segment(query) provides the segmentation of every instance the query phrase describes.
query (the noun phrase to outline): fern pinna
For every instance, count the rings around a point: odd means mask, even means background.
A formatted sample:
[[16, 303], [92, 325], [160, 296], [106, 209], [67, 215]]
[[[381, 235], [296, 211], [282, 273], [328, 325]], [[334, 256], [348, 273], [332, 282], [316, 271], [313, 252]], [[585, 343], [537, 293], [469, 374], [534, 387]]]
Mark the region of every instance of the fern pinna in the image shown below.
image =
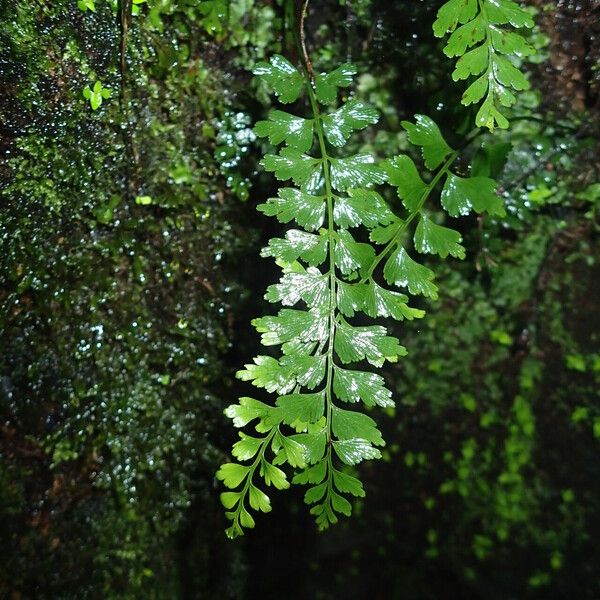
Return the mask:
[[[381, 375], [354, 364], [366, 362], [376, 368], [405, 356], [407, 350], [380, 324], [366, 326], [353, 323], [359, 312], [371, 318], [415, 319], [424, 316], [424, 311], [408, 306], [408, 295], [390, 288], [401, 288], [410, 294], [437, 297], [433, 271], [418, 262], [417, 254], [464, 257], [460, 233], [438, 223], [440, 212], [426, 209], [426, 201], [442, 181], [441, 206], [453, 218], [474, 211], [503, 215], [503, 204], [495, 192], [495, 181], [485, 177], [464, 178], [450, 172], [458, 154], [445, 141], [436, 124], [429, 117], [418, 115], [415, 123], [403, 122], [410, 142], [421, 147], [427, 173], [422, 176], [410, 157], [402, 155], [378, 164], [373, 154], [338, 155], [352, 133], [378, 121], [375, 109], [352, 96], [334, 110], [339, 88], [351, 86], [355, 68], [348, 64], [309, 80], [282, 56], [274, 56], [269, 63], [259, 63], [254, 72], [271, 87], [282, 103], [294, 103], [305, 91], [312, 111], [309, 119], [274, 109], [267, 120], [256, 123], [255, 133], [283, 146], [279, 153], [266, 155], [261, 164], [281, 181], [292, 180], [296, 187], [282, 187], [277, 195], [257, 208], [284, 223], [296, 222], [283, 238], [272, 239], [261, 255], [274, 258], [283, 271], [280, 282], [267, 288], [266, 299], [284, 306], [276, 315], [253, 320], [265, 346], [281, 346], [281, 356], [260, 355], [237, 376], [277, 396], [273, 404], [245, 396], [225, 410], [237, 428], [253, 425], [255, 434], [242, 433], [231, 454], [239, 461], [223, 464], [216, 475], [229, 490], [220, 495], [232, 523], [226, 533], [233, 538], [255, 524], [250, 510], [269, 512], [272, 505], [260, 482], [281, 490], [291, 485], [283, 468], [286, 463], [293, 471], [292, 484], [309, 485], [304, 498], [321, 529], [337, 522], [339, 514], [351, 515], [349, 497], [366, 495], [360, 480], [349, 471], [362, 460], [379, 458], [384, 441], [374, 420], [356, 407], [393, 407], [392, 395]], [[387, 182], [397, 189], [404, 213], [397, 216], [374, 187]], [[356, 240], [368, 238], [358, 228], [366, 229], [371, 243]]]

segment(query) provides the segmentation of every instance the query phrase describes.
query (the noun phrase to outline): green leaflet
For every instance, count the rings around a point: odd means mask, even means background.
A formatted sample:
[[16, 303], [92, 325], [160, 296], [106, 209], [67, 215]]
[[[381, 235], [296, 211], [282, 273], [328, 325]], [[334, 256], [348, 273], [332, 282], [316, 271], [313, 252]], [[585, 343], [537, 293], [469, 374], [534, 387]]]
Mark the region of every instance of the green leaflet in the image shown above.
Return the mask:
[[322, 274], [318, 269], [311, 267], [303, 273], [293, 272], [284, 274], [279, 283], [268, 287], [265, 298], [272, 303], [279, 302], [286, 306], [292, 306], [302, 300], [310, 307], [320, 306], [324, 305], [328, 292], [328, 281], [326, 276]]
[[479, 75], [487, 68], [489, 57], [489, 49], [484, 45], [481, 46], [469, 51], [459, 58], [456, 64], [456, 67], [452, 75], [455, 81], [468, 79], [470, 76]]
[[270, 422], [276, 420], [274, 408], [259, 401], [252, 398], [242, 397], [237, 405], [230, 405], [225, 411], [226, 416], [232, 419], [234, 426], [240, 428], [257, 419], [261, 422]]
[[344, 369], [340, 368], [336, 366], [334, 370], [334, 393], [341, 401], [355, 403], [361, 401], [368, 406], [378, 405], [384, 407], [392, 407], [395, 405], [391, 397], [392, 395], [391, 391], [385, 388], [385, 383], [383, 377], [375, 373]]
[[[319, 460], [316, 464], [301, 472], [294, 476], [293, 483], [305, 484], [310, 483], [321, 483], [327, 474], [327, 463], [323, 460]], [[307, 436], [298, 437], [300, 440]], [[323, 444], [323, 451], [325, 451], [325, 444]], [[325, 436], [323, 436], [323, 440], [325, 440]]]
[[[93, 111], [97, 110], [102, 105], [103, 101], [111, 97], [112, 92], [109, 88], [105, 88], [100, 80], [97, 80], [91, 89], [89, 85], [86, 85], [82, 91], [83, 97], [88, 100]], [[94, 6], [92, 2], [90, 6]]]
[[423, 181], [412, 159], [405, 155], [399, 155], [383, 164], [388, 176], [388, 180], [390, 184], [397, 187], [399, 196], [403, 204], [408, 211], [412, 213], [418, 211], [422, 199], [427, 190], [427, 186]]
[[268, 316], [252, 320], [253, 326], [262, 334], [261, 339], [264, 346], [278, 345], [292, 341], [319, 341], [327, 339], [327, 319], [323, 313], [315, 310], [307, 311], [288, 309], [283, 309], [275, 316]]
[[254, 74], [261, 77], [271, 88], [281, 102], [286, 103], [294, 102], [299, 96], [304, 86], [304, 79], [295, 67], [282, 56], [276, 55], [271, 58], [269, 63], [259, 62], [255, 67], [253, 71]]
[[369, 239], [376, 244], [390, 244], [403, 229], [406, 223], [396, 218], [390, 225], [377, 227], [372, 230], [369, 235]]
[[305, 492], [304, 500], [306, 504], [312, 504], [322, 499], [325, 495], [327, 491], [327, 483], [322, 483], [318, 485], [310, 488]]
[[[278, 465], [287, 463], [293, 467], [303, 468], [306, 466], [305, 455], [305, 450], [303, 446], [290, 437], [282, 435], [279, 430], [275, 434], [271, 444], [271, 449], [275, 455], [272, 465]], [[281, 410], [282, 417], [282, 421], [284, 421], [283, 417], [285, 413], [284, 409]]]
[[339, 492], [351, 494], [356, 497], [364, 497], [365, 493], [361, 482], [357, 478], [337, 470], [333, 470], [333, 477], [334, 485]]
[[346, 64], [337, 68], [333, 71], [329, 73], [324, 73], [316, 74], [315, 79], [315, 87], [316, 97], [318, 101], [324, 104], [332, 104], [336, 100], [338, 88], [347, 87], [351, 85], [353, 76], [357, 73], [356, 68], [350, 64]]
[[264, 388], [271, 393], [286, 394], [293, 390], [296, 385], [304, 386], [312, 390], [320, 384], [325, 375], [326, 357], [322, 355], [293, 355], [285, 356], [278, 360], [268, 356], [259, 356], [254, 358], [254, 364], [246, 364], [245, 369], [237, 372], [235, 376], [244, 381], [251, 381], [257, 388]]
[[[308, 464], [311, 465], [318, 463], [322, 460], [325, 454], [326, 444], [327, 438], [325, 428], [312, 433], [304, 433], [293, 436], [295, 440], [303, 446], [305, 451], [305, 457]], [[294, 484], [302, 477], [302, 473], [298, 473], [294, 478]]]
[[403, 121], [402, 125], [407, 132], [409, 141], [414, 144], [421, 146], [423, 156], [426, 167], [431, 170], [437, 168], [452, 151], [452, 150], [443, 137], [438, 127], [432, 119], [424, 115], [415, 115], [416, 125], [408, 121]]
[[344, 316], [351, 317], [355, 316], [355, 314], [363, 310], [365, 302], [366, 292], [366, 286], [362, 283], [347, 283], [343, 281], [339, 281], [337, 288], [337, 303], [338, 309]]
[[450, 0], [439, 9], [437, 18], [433, 25], [434, 34], [439, 38], [449, 34], [444, 53], [450, 57], [459, 57], [452, 75], [455, 81], [478, 77], [463, 94], [462, 103], [467, 105], [483, 102], [476, 116], [476, 124], [481, 127], [488, 127], [492, 132], [495, 127], [505, 128], [509, 125], [503, 110], [513, 105], [516, 100], [512, 90], [518, 91], [528, 89], [530, 84], [517, 66], [520, 61], [533, 53], [533, 49], [521, 35], [506, 28], [506, 26], [531, 28], [534, 24], [529, 12], [511, 0]]
[[491, 32], [492, 45], [497, 52], [507, 55], [528, 56], [532, 55], [535, 51], [533, 47], [526, 41], [524, 37], [519, 34], [494, 28]]
[[263, 492], [259, 489], [253, 486], [251, 486], [249, 490], [249, 502], [251, 507], [255, 510], [259, 510], [263, 512], [271, 512], [271, 507], [269, 497]]
[[296, 380], [298, 385], [303, 386], [311, 390], [316, 388], [322, 381], [325, 377], [326, 359], [326, 355], [306, 355], [297, 354], [284, 356], [279, 361], [285, 368], [289, 368], [295, 374]]
[[433, 271], [413, 260], [408, 254], [404, 248], [400, 247], [390, 256], [385, 265], [384, 270], [384, 277], [389, 284], [407, 288], [411, 294], [421, 294], [437, 300], [438, 294], [438, 287], [433, 283], [434, 275]]
[[360, 437], [375, 445], [384, 445], [385, 443], [373, 419], [363, 413], [341, 409], [334, 406], [332, 410], [332, 429], [335, 436], [340, 440], [350, 440]]
[[368, 316], [374, 317], [391, 317], [397, 320], [421, 318], [425, 315], [424, 311], [417, 309], [411, 308], [406, 304], [408, 297], [403, 294], [385, 289], [374, 282], [366, 287], [363, 310]]
[[462, 238], [458, 231], [435, 224], [427, 215], [422, 215], [416, 229], [414, 237], [415, 247], [419, 253], [437, 254], [444, 259], [449, 255], [458, 258], [464, 259], [465, 255], [464, 247], [460, 245]]
[[285, 239], [274, 238], [269, 242], [268, 246], [261, 251], [261, 255], [265, 257], [273, 257], [282, 261], [288, 264], [300, 259], [312, 266], [317, 266], [324, 262], [327, 254], [328, 239], [325, 236], [308, 233], [298, 230], [289, 230], [286, 234]]
[[[484, 143], [477, 151], [472, 159], [471, 168], [472, 177], [483, 177], [487, 178], [494, 177], [498, 177], [501, 173], [506, 163], [508, 155], [512, 148], [511, 143]], [[495, 186], [496, 182], [492, 180]]]
[[367, 440], [360, 438], [356, 438], [334, 442], [333, 445], [336, 453], [343, 463], [350, 465], [355, 465], [364, 460], [378, 458], [382, 457], [380, 451], [373, 447]]
[[246, 364], [245, 369], [237, 372], [235, 376], [244, 381], [250, 381], [257, 387], [264, 388], [271, 393], [275, 392], [284, 394], [292, 390], [296, 384], [296, 377], [294, 371], [284, 366], [274, 358], [269, 356], [258, 356], [253, 359], [255, 364]]
[[368, 125], [378, 122], [378, 113], [373, 107], [359, 100], [350, 100], [344, 104], [338, 110], [322, 117], [324, 133], [327, 139], [332, 145], [342, 147], [353, 131], [362, 129]]
[[255, 438], [239, 432], [240, 440], [233, 445], [232, 454], [234, 456], [239, 460], [244, 461], [249, 460], [254, 457], [261, 447], [263, 439], [259, 438]]
[[458, 24], [463, 24], [473, 19], [477, 13], [478, 7], [478, 0], [450, 0], [443, 5], [438, 11], [437, 18], [433, 25], [434, 34], [438, 37], [443, 37], [448, 32], [453, 32], [456, 28]]
[[260, 137], [268, 137], [272, 144], [279, 144], [283, 142], [302, 153], [306, 152], [311, 148], [313, 141], [313, 120], [300, 118], [279, 110], [274, 110], [269, 113], [269, 120], [261, 121], [257, 122], [254, 128], [254, 133]]
[[291, 179], [297, 185], [305, 186], [307, 191], [315, 190], [319, 188], [321, 169], [321, 162], [317, 159], [312, 158], [293, 148], [286, 147], [282, 149], [279, 155], [266, 155], [261, 162], [262, 166], [269, 172], [273, 172], [276, 178], [280, 180], [287, 180]]
[[369, 187], [373, 185], [385, 183], [387, 176], [383, 170], [375, 164], [375, 160], [372, 154], [363, 153], [347, 158], [331, 159], [331, 184], [336, 190], [345, 191], [349, 188], [360, 187]]
[[237, 503], [241, 497], [241, 492], [224, 492], [220, 494], [220, 499], [224, 507], [228, 509], [232, 509]]
[[457, 28], [450, 36], [443, 52], [449, 57], [462, 56], [469, 47], [485, 39], [486, 33], [486, 21], [483, 15], [480, 13], [471, 21]]
[[[293, 482], [294, 484], [321, 483], [324, 479], [327, 473], [327, 466], [325, 461], [319, 461], [314, 466], [310, 467], [294, 476]], [[325, 439], [323, 435], [323, 440]], [[300, 436], [298, 436], [301, 440]]]
[[361, 226], [361, 224], [369, 228], [373, 228], [379, 224], [384, 225], [392, 223], [395, 218], [393, 214], [381, 196], [376, 192], [372, 190], [358, 189], [347, 189], [348, 196], [336, 196], [334, 203], [334, 211], [333, 213], [335, 221], [339, 226], [344, 228]]
[[337, 240], [335, 244], [335, 263], [343, 275], [348, 275], [356, 271], [363, 273], [367, 272], [375, 257], [375, 252], [373, 248], [370, 244], [360, 243], [356, 242], [348, 231], [342, 230], [337, 234]]
[[280, 397], [277, 401], [277, 405], [282, 409], [282, 421], [290, 426], [297, 421], [308, 423], [315, 423], [323, 416], [324, 410], [324, 393], [305, 394], [293, 394]]
[[358, 283], [353, 284], [340, 282], [338, 288], [337, 301], [339, 310], [344, 316], [353, 317], [356, 313], [361, 311], [371, 317], [391, 317], [398, 320], [421, 318], [425, 315], [424, 311], [407, 306], [408, 297], [403, 294], [385, 289], [374, 282], [368, 284]]
[[[288, 471], [293, 485], [308, 485], [304, 497], [321, 530], [352, 513], [351, 498], [366, 495], [359, 479], [347, 472], [364, 460], [380, 458], [384, 441], [374, 419], [362, 412], [363, 407], [394, 407], [392, 395], [380, 373], [363, 370], [365, 361], [376, 368], [405, 356], [407, 351], [382, 324], [363, 325], [364, 318], [405, 320], [424, 317], [424, 311], [410, 307], [408, 295], [394, 288], [436, 299], [438, 294], [433, 271], [409, 256], [402, 243], [413, 240], [416, 252], [464, 258], [460, 233], [434, 221], [423, 211], [432, 194], [441, 190], [441, 207], [453, 218], [473, 210], [502, 216], [503, 208], [490, 175], [504, 152], [491, 146], [482, 153], [476, 177], [464, 178], [449, 172], [457, 154], [447, 143], [437, 125], [427, 116], [417, 115], [414, 122], [403, 121], [409, 142], [420, 148], [427, 171], [423, 176], [407, 154], [378, 163], [370, 152], [344, 156], [340, 150], [353, 132], [377, 121], [376, 110], [354, 97], [325, 113], [320, 106], [336, 103], [339, 88], [349, 86], [356, 71], [350, 64], [316, 76], [314, 84], [304, 80], [297, 69], [281, 56], [274, 56], [269, 63], [259, 63], [254, 71], [271, 87], [282, 102], [295, 102], [304, 88], [313, 112], [307, 119], [275, 109], [255, 126], [255, 133], [284, 148], [263, 158], [262, 165], [280, 181], [292, 181], [297, 187], [280, 188], [277, 196], [258, 206], [258, 210], [284, 224], [295, 222], [297, 227], [288, 229], [283, 237], [272, 238], [260, 254], [274, 259], [283, 270], [279, 281], [268, 286], [265, 299], [283, 306], [277, 313], [252, 320], [264, 345], [278, 352], [272, 356], [258, 355], [236, 375], [274, 398], [268, 400], [243, 397], [224, 411], [236, 428], [246, 428], [232, 448], [233, 461], [222, 466], [216, 476], [228, 490], [220, 496], [231, 524], [226, 535], [236, 537], [255, 524], [251, 511], [266, 513], [271, 510], [271, 500], [262, 487], [289, 488]], [[440, 10], [436, 32], [455, 31], [450, 48], [465, 49], [487, 32], [476, 1], [454, 0]], [[520, 85], [513, 70], [502, 59], [495, 62], [494, 81], [501, 85]], [[402, 202], [400, 218], [374, 187], [388, 182], [395, 187]], [[493, 42], [503, 55], [519, 44], [519, 39], [507, 36]], [[484, 72], [465, 59], [459, 68], [467, 77]], [[348, 321], [360, 316], [360, 325]]]
[[489, 20], [493, 24], [503, 25], [504, 24], [509, 24], [517, 28], [523, 27], [532, 28], [534, 24], [533, 20], [528, 12], [521, 8], [518, 3], [511, 0], [487, 0], [486, 8]]
[[247, 476], [249, 472], [249, 467], [234, 463], [228, 463], [221, 466], [216, 475], [217, 479], [221, 480], [226, 487], [233, 488], [237, 487]]
[[267, 486], [273, 485], [277, 490], [286, 489], [290, 486], [284, 471], [271, 464], [266, 461], [262, 461], [260, 467], [260, 474], [264, 479]]
[[278, 192], [278, 198], [269, 198], [266, 203], [258, 205], [257, 209], [268, 216], [275, 216], [282, 223], [287, 223], [293, 220], [301, 227], [305, 228], [308, 231], [314, 231], [319, 229], [324, 222], [326, 205], [324, 196], [315, 196], [294, 188], [281, 188]]
[[495, 192], [497, 182], [487, 177], [462, 178], [449, 173], [441, 195], [441, 204], [450, 216], [467, 215], [472, 209], [479, 213], [487, 212], [491, 215], [504, 216], [505, 212], [502, 200]]
[[397, 339], [388, 335], [385, 326], [354, 327], [342, 321], [338, 326], [335, 333], [334, 348], [337, 355], [343, 364], [360, 361], [366, 359], [370, 364], [380, 367], [385, 361], [392, 362], [397, 362], [398, 358], [407, 355], [406, 349], [400, 345]]

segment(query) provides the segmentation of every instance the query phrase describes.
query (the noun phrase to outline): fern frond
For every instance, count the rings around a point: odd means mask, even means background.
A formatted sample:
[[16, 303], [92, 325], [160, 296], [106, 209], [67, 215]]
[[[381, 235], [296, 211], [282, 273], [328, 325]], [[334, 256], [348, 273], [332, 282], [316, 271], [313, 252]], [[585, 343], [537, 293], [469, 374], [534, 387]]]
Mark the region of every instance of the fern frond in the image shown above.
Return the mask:
[[[250, 510], [269, 512], [272, 504], [258, 481], [281, 490], [290, 485], [282, 465], [293, 470], [292, 484], [309, 485], [304, 498], [321, 529], [337, 522], [340, 515], [351, 515], [351, 498], [366, 495], [360, 480], [348, 472], [362, 461], [380, 458], [384, 441], [375, 421], [360, 410], [360, 406], [393, 407], [392, 394], [381, 375], [356, 364], [365, 362], [376, 368], [404, 357], [408, 352], [383, 324], [357, 325], [351, 321], [359, 312], [371, 318], [422, 319], [424, 311], [410, 307], [408, 295], [387, 287], [404, 287], [409, 294], [438, 297], [433, 272], [415, 259], [416, 253], [465, 258], [460, 234], [439, 222], [426, 209], [426, 202], [443, 179], [442, 205], [452, 217], [473, 210], [501, 214], [502, 204], [494, 192], [495, 183], [486, 177], [462, 178], [450, 172], [458, 154], [447, 143], [435, 122], [423, 115], [403, 124], [410, 141], [421, 148], [425, 166], [434, 173], [421, 175], [411, 158], [402, 155], [380, 163], [369, 153], [334, 158], [330, 147], [342, 148], [352, 132], [375, 122], [378, 115], [371, 106], [352, 98], [330, 112], [323, 111], [336, 101], [339, 87], [348, 87], [357, 69], [345, 64], [329, 74], [319, 74], [314, 85], [282, 57], [277, 56], [255, 69], [284, 103], [298, 99], [301, 80], [312, 111], [309, 119], [275, 110], [255, 127], [257, 134], [285, 147], [278, 154], [266, 155], [262, 165], [282, 181], [292, 180], [299, 188], [284, 188], [257, 209], [285, 224], [293, 221], [302, 229], [290, 228], [283, 238], [272, 238], [261, 255], [274, 258], [284, 271], [279, 282], [268, 287], [265, 299], [283, 306], [279, 313], [253, 320], [265, 346], [281, 346], [280, 357], [258, 356], [237, 377], [278, 396], [271, 403], [245, 397], [225, 410], [237, 428], [253, 427], [259, 436], [242, 433], [231, 454], [240, 462], [222, 465], [216, 476], [230, 489], [220, 496], [232, 523], [226, 533], [233, 538], [255, 524]], [[405, 213], [398, 216], [373, 187], [387, 182], [396, 187]], [[357, 241], [354, 231], [364, 227], [371, 242]], [[412, 258], [404, 247], [408, 237], [413, 239]]]
[[513, 92], [529, 89], [529, 83], [515, 63], [533, 54], [534, 50], [522, 35], [506, 28], [532, 28], [534, 24], [531, 13], [512, 0], [449, 0], [439, 10], [433, 26], [434, 34], [440, 38], [450, 34], [443, 52], [450, 58], [459, 57], [452, 75], [454, 81], [466, 80], [476, 77], [463, 94], [462, 103], [467, 106], [483, 101], [476, 116], [476, 124], [481, 127], [488, 127], [492, 132], [495, 127], [506, 128], [510, 125], [503, 111], [517, 102]]

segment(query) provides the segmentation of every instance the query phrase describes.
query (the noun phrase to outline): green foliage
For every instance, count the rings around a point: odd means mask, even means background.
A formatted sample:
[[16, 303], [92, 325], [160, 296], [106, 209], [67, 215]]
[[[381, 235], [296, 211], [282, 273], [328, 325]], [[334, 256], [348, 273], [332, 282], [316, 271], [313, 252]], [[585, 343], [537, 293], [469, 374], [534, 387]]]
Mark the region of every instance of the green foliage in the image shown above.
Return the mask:
[[100, 80], [97, 80], [91, 89], [87, 84], [84, 88], [82, 93], [84, 98], [89, 101], [92, 110], [97, 110], [102, 104], [103, 100], [110, 98], [111, 94], [111, 90], [103, 86]]
[[[411, 229], [416, 253], [465, 258], [460, 233], [435, 221], [440, 217], [425, 210], [425, 203], [442, 178], [446, 178], [442, 204], [451, 215], [466, 214], [472, 209], [502, 215], [502, 204], [494, 193], [494, 182], [486, 177], [460, 179], [449, 171], [458, 154], [445, 141], [438, 126], [428, 117], [418, 114], [416, 123], [402, 122], [410, 141], [421, 149], [426, 167], [436, 171], [426, 185], [412, 160], [403, 154], [379, 165], [373, 154], [364, 152], [346, 157], [336, 157], [326, 143], [335, 148], [344, 146], [351, 134], [377, 121], [377, 112], [367, 104], [351, 97], [332, 112], [321, 112], [337, 99], [337, 87], [348, 87], [356, 70], [351, 64], [317, 76], [313, 85], [282, 56], [274, 56], [269, 63], [260, 63], [253, 72], [266, 81], [283, 103], [295, 102], [305, 87], [313, 114], [310, 120], [277, 110], [255, 126], [256, 134], [284, 147], [276, 154], [268, 154], [261, 164], [279, 180], [291, 180], [300, 188], [285, 188], [258, 209], [285, 224], [293, 220], [307, 231], [289, 228], [284, 238], [273, 238], [261, 254], [274, 258], [283, 271], [280, 282], [267, 288], [266, 300], [284, 305], [277, 315], [253, 320], [264, 346], [281, 346], [282, 357], [259, 356], [237, 376], [279, 396], [273, 405], [251, 398], [243, 398], [225, 411], [239, 429], [251, 423], [262, 437], [250, 438], [243, 433], [231, 452], [241, 463], [225, 463], [216, 475], [232, 491], [220, 495], [232, 523], [226, 534], [233, 539], [255, 524], [249, 509], [270, 512], [270, 500], [258, 486], [260, 478], [282, 489], [289, 483], [279, 465], [286, 464], [293, 469], [292, 484], [312, 484], [304, 496], [321, 530], [338, 521], [339, 514], [350, 515], [353, 507], [345, 495], [364, 496], [361, 483], [336, 466], [354, 467], [364, 460], [379, 458], [384, 441], [374, 420], [357, 410], [342, 409], [337, 402], [392, 408], [394, 403], [381, 375], [344, 366], [365, 361], [376, 368], [397, 361], [408, 352], [382, 325], [356, 325], [349, 321], [361, 312], [372, 318], [389, 317], [399, 320], [421, 318], [425, 312], [408, 306], [408, 296], [382, 286], [376, 281], [382, 274], [388, 284], [406, 288], [412, 294], [437, 295], [431, 270], [409, 257], [403, 244]], [[387, 181], [397, 188], [407, 214], [398, 217], [374, 187]], [[349, 228], [366, 230], [361, 239], [370, 236], [371, 243], [357, 240]], [[316, 140], [318, 150], [308, 155]]]
[[[119, 62], [120, 27], [110, 2], [95, 1], [95, 11], [80, 12], [74, 0], [38, 4], [10, 3], [15, 15], [0, 34], [4, 122], [1, 194], [3, 207], [0, 219], [0, 347], [0, 400], [3, 428], [0, 452], [2, 547], [0, 559], [0, 596], [55, 598], [175, 598], [179, 593], [179, 567], [190, 558], [195, 586], [210, 595], [240, 595], [239, 550], [225, 550], [234, 574], [214, 582], [204, 556], [208, 542], [194, 533], [184, 553], [178, 549], [180, 531], [208, 530], [219, 501], [212, 493], [213, 471], [224, 456], [212, 436], [221, 424], [222, 404], [214, 391], [227, 377], [222, 363], [232, 335], [227, 319], [244, 295], [243, 284], [223, 266], [253, 242], [253, 232], [239, 230], [238, 181], [247, 180], [247, 149], [254, 136], [244, 123], [245, 112], [236, 107], [234, 119], [229, 119], [231, 91], [241, 83], [204, 58], [205, 44], [232, 51], [232, 32], [216, 45], [195, 6], [160, 1], [164, 18], [132, 20], [127, 39], [126, 99], [112, 101], [121, 85]], [[250, 8], [246, 17], [252, 27], [260, 15], [268, 26], [268, 11]], [[225, 144], [233, 153], [223, 159], [215, 150]], [[87, 84], [90, 98], [81, 94]]]
[[304, 81], [302, 76], [290, 62], [282, 56], [278, 55], [268, 62], [261, 62], [256, 65], [254, 69], [254, 74], [262, 77], [282, 103], [291, 103], [297, 100], [301, 92], [304, 85]]
[[95, 4], [94, 0], [78, 0], [77, 5], [79, 9], [85, 12], [88, 10], [95, 12]]
[[476, 77], [462, 96], [462, 103], [467, 106], [483, 101], [475, 119], [478, 126], [487, 127], [492, 131], [496, 127], [507, 128], [509, 123], [503, 111], [517, 102], [513, 91], [529, 90], [529, 83], [521, 71], [513, 63], [533, 54], [534, 50], [521, 34], [506, 29], [507, 24], [515, 28], [530, 28], [534, 25], [530, 12], [522, 8], [514, 0], [450, 0], [439, 9], [433, 29], [436, 36], [441, 37], [450, 34], [443, 52], [449, 57], [459, 57], [452, 75], [455, 81]]
[[[90, 11], [91, 12], [96, 12], [95, 0], [77, 0], [77, 5], [80, 10], [84, 12]], [[131, 15], [135, 16], [140, 14], [140, 6], [148, 1], [146, 0], [132, 0], [131, 5]], [[110, 0], [110, 5], [112, 10], [116, 13], [119, 7], [119, 3], [115, 0]]]

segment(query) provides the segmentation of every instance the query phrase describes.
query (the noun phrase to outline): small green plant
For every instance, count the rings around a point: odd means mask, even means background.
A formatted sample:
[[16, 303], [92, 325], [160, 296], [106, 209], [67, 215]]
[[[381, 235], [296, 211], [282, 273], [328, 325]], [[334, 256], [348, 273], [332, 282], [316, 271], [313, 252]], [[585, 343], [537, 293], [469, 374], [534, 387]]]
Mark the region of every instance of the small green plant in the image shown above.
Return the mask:
[[78, 8], [84, 12], [91, 11], [91, 12], [95, 12], [95, 4], [94, 0], [78, 0], [77, 4]]
[[102, 104], [103, 100], [110, 98], [111, 94], [111, 90], [102, 86], [101, 80], [97, 80], [92, 88], [88, 85], [86, 85], [82, 92], [85, 99], [89, 101], [92, 110], [97, 110]]
[[[350, 515], [352, 508], [348, 498], [365, 496], [364, 488], [352, 469], [363, 460], [379, 458], [384, 441], [375, 421], [357, 407], [393, 407], [392, 395], [381, 374], [350, 365], [365, 362], [376, 368], [405, 356], [408, 351], [380, 324], [366, 326], [355, 322], [357, 316], [403, 320], [424, 317], [424, 311], [408, 306], [409, 296], [391, 288], [399, 287], [411, 294], [437, 298], [434, 273], [415, 258], [418, 253], [465, 258], [460, 233], [441, 224], [441, 211], [425, 204], [442, 182], [441, 208], [453, 218], [473, 212], [504, 215], [503, 203], [495, 192], [495, 181], [487, 177], [462, 177], [450, 172], [458, 154], [445, 140], [436, 124], [427, 116], [417, 115], [416, 122], [402, 122], [411, 143], [420, 147], [427, 172], [421, 174], [411, 158], [404, 154], [378, 164], [373, 154], [339, 155], [352, 133], [378, 121], [378, 114], [370, 105], [351, 97], [334, 110], [339, 88], [349, 87], [357, 70], [350, 63], [314, 77], [314, 82], [281, 56], [273, 56], [269, 63], [259, 63], [254, 71], [285, 105], [295, 102], [305, 90], [312, 113], [308, 119], [275, 109], [255, 126], [254, 133], [284, 147], [277, 154], [267, 154], [261, 164], [280, 181], [292, 180], [296, 187], [285, 187], [257, 209], [283, 223], [296, 222], [283, 238], [272, 239], [261, 255], [274, 258], [283, 271], [280, 282], [267, 288], [266, 300], [284, 305], [278, 314], [253, 320], [265, 346], [281, 346], [281, 356], [260, 355], [237, 376], [277, 396], [274, 405], [246, 396], [225, 410], [237, 428], [252, 424], [257, 435], [241, 433], [231, 452], [238, 461], [222, 465], [216, 475], [229, 490], [220, 495], [232, 523], [226, 534], [233, 539], [255, 524], [249, 509], [270, 512], [270, 498], [258, 485], [258, 478], [280, 490], [290, 486], [283, 464], [295, 471], [291, 483], [309, 486], [304, 497], [321, 530], [337, 522], [339, 514]], [[403, 205], [400, 217], [374, 188], [387, 182], [395, 188]]]
[[[78, 8], [84, 12], [90, 11], [95, 13], [95, 0], [78, 0], [77, 3]], [[147, 0], [132, 0], [131, 7], [131, 14], [134, 16], [140, 14], [140, 5], [141, 5], [147, 2]], [[115, 0], [111, 0], [110, 5], [113, 12], [118, 12], [118, 2]]]
[[147, 2], [147, 0], [132, 0], [131, 13], [134, 17], [140, 14], [141, 10], [141, 5]]
[[223, 27], [228, 11], [227, 3], [223, 0], [204, 0], [199, 3], [199, 10], [204, 18], [204, 26], [207, 32], [212, 35], [223, 32]]
[[529, 88], [529, 83], [522, 72], [512, 62], [534, 54], [534, 50], [521, 34], [506, 29], [506, 24], [516, 28], [531, 28], [534, 24], [531, 14], [512, 0], [450, 0], [440, 8], [432, 29], [438, 38], [451, 33], [443, 52], [449, 57], [459, 57], [452, 75], [455, 81], [478, 77], [463, 94], [462, 103], [467, 106], [484, 100], [476, 116], [476, 125], [494, 130], [495, 126], [506, 129], [509, 124], [502, 107], [511, 107], [517, 100], [512, 90], [524, 90]]

